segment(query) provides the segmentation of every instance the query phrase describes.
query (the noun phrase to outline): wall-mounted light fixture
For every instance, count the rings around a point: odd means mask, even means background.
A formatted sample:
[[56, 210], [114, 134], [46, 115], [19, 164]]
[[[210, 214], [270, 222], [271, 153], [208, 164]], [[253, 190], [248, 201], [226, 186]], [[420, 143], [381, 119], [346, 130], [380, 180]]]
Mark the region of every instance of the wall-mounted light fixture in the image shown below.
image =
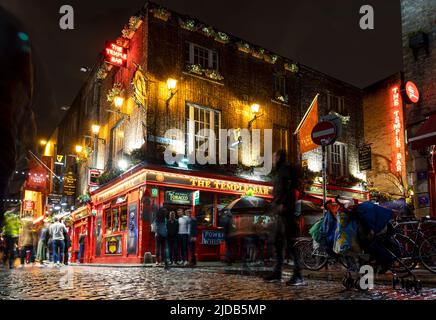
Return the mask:
[[262, 116], [263, 116], [263, 113], [259, 114], [260, 109], [260, 105], [255, 103], [251, 105], [251, 112], [254, 116], [253, 119], [250, 120], [248, 124], [248, 129], [251, 129], [252, 125], [253, 122]]
[[76, 145], [75, 148], [76, 153], [79, 154], [83, 152], [83, 146], [81, 145]]
[[174, 78], [169, 78], [167, 81], [167, 86], [169, 94], [169, 96], [166, 101], [166, 109], [168, 112], [170, 102], [177, 92], [176, 88], [177, 86], [177, 80], [173, 79]]
[[114, 100], [114, 104], [116, 108], [121, 109], [123, 105], [124, 101], [124, 97], [120, 96], [116, 96], [115, 98], [114, 96], [113, 102]]

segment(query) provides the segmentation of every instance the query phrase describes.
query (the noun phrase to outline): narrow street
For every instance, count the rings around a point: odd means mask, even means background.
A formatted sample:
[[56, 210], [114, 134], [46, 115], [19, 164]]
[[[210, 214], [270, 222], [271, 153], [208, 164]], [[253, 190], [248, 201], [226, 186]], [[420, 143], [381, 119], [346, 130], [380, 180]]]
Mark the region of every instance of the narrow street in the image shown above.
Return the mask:
[[158, 267], [146, 268], [129, 267], [131, 268], [75, 266], [58, 268], [30, 266], [24, 268], [11, 270], [1, 269], [0, 274], [0, 299], [14, 300], [19, 299], [63, 299], [86, 300], [113, 299], [166, 299], [175, 300], [214, 299], [245, 300], [260, 299], [271, 300], [276, 299], [295, 300], [319, 299], [328, 300], [431, 300], [436, 299], [436, 288], [429, 288], [425, 286], [421, 294], [408, 293], [403, 290], [395, 291], [386, 285], [375, 285], [374, 289], [367, 292], [362, 292], [355, 290], [344, 290], [341, 283], [337, 280], [328, 281], [320, 280], [307, 280], [305, 287], [289, 287], [284, 284], [285, 279], [280, 283], [265, 283], [260, 276], [229, 274], [216, 268], [174, 268], [167, 270]]

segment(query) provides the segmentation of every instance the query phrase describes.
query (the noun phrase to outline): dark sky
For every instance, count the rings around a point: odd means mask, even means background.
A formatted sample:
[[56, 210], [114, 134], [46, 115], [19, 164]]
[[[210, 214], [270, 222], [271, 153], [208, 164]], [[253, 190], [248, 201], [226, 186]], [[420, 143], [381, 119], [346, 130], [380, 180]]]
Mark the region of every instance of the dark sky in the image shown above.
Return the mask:
[[[227, 32], [354, 85], [362, 88], [402, 69], [400, 0], [214, 0], [155, 0], [155, 2], [181, 13], [191, 15], [223, 31]], [[37, 56], [38, 92], [36, 111], [39, 137], [49, 135], [63, 115], [62, 106], [70, 105], [86, 76], [79, 70], [81, 66], [92, 66], [105, 41], [117, 37], [128, 18], [141, 8], [146, 0], [0, 0], [0, 5], [9, 10], [19, 18], [30, 35]], [[375, 30], [364, 31], [359, 28], [359, 7], [366, 4], [373, 5], [375, 13]], [[59, 25], [59, 8], [64, 4], [70, 4], [75, 10], [75, 30], [60, 30]]]

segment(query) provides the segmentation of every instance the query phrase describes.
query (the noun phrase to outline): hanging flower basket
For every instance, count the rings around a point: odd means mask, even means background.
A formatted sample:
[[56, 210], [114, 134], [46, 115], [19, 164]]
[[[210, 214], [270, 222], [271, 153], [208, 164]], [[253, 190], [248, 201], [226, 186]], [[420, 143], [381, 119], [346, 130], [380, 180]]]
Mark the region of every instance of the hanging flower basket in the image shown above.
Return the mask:
[[221, 43], [226, 44], [230, 41], [230, 39], [228, 35], [222, 32], [217, 32], [215, 35], [215, 39], [216, 41]]
[[220, 75], [218, 71], [214, 70], [206, 69], [204, 72], [205, 76], [213, 80], [217, 80], [220, 81], [224, 79], [224, 77]]
[[261, 48], [260, 48], [256, 50], [253, 50], [252, 52], [252, 56], [259, 59], [263, 59], [264, 58], [265, 50]]
[[90, 203], [92, 199], [91, 198], [90, 194], [88, 193], [86, 193], [81, 195], [76, 199], [78, 200], [80, 204], [85, 204]]
[[277, 94], [276, 93], [275, 100], [279, 101], [283, 103], [288, 103], [288, 95], [282, 96], [284, 95]]
[[235, 45], [237, 45], [238, 50], [246, 53], [250, 53], [251, 52], [251, 48], [249, 44], [244, 42], [239, 42]]
[[142, 20], [140, 17], [136, 16], [131, 16], [133, 17], [130, 17], [128, 25], [125, 25], [121, 32], [123, 38], [131, 39], [134, 34], [139, 27], [142, 22]]
[[297, 64], [293, 63], [285, 63], [284, 66], [284, 68], [288, 71], [295, 73], [297, 73], [299, 70], [299, 68]]
[[278, 56], [273, 54], [264, 54], [264, 60], [269, 63], [274, 64], [275, 64], [278, 59]]
[[149, 10], [154, 14], [152, 15], [156, 18], [164, 21], [167, 22], [171, 16], [171, 13], [167, 10], [164, 8], [156, 8], [158, 9], [153, 9]]
[[188, 72], [196, 74], [201, 75], [203, 74], [203, 70], [200, 65], [196, 64], [190, 64], [192, 65], [188, 65], [187, 68]]
[[181, 19], [179, 19], [179, 24], [181, 28], [191, 31], [193, 31], [197, 30], [196, 24], [194, 20], [188, 20], [184, 21]]
[[104, 64], [100, 66], [97, 71], [96, 76], [97, 80], [104, 80], [107, 76], [108, 73], [106, 68], [106, 64]]
[[107, 101], [109, 102], [113, 102], [114, 98], [116, 97], [124, 94], [124, 90], [122, 88], [122, 84], [120, 83], [115, 83], [112, 89], [110, 89], [107, 95]]
[[201, 27], [201, 32], [205, 35], [209, 37], [213, 37], [215, 36], [215, 32], [212, 27], [203, 27], [202, 29]]

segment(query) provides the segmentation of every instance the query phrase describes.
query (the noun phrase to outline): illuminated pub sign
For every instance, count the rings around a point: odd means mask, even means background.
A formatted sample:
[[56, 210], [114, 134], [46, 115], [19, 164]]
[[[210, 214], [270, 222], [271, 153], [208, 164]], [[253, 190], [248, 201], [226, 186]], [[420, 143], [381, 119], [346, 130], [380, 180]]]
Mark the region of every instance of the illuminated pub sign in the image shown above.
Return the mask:
[[411, 81], [407, 81], [404, 85], [402, 89], [402, 96], [406, 103], [417, 103], [419, 100], [420, 95], [417, 86]]
[[112, 42], [106, 42], [105, 52], [104, 53], [106, 62], [116, 66], [125, 67], [127, 66], [127, 49]]
[[193, 202], [191, 201], [192, 197], [192, 192], [188, 191], [168, 190], [169, 191], [165, 191], [165, 203], [172, 204], [176, 204], [189, 205]]
[[392, 162], [395, 172], [402, 172], [404, 163], [403, 155], [402, 150], [403, 138], [402, 115], [401, 104], [400, 87], [396, 86], [392, 88], [392, 105], [393, 127], [393, 148]]

